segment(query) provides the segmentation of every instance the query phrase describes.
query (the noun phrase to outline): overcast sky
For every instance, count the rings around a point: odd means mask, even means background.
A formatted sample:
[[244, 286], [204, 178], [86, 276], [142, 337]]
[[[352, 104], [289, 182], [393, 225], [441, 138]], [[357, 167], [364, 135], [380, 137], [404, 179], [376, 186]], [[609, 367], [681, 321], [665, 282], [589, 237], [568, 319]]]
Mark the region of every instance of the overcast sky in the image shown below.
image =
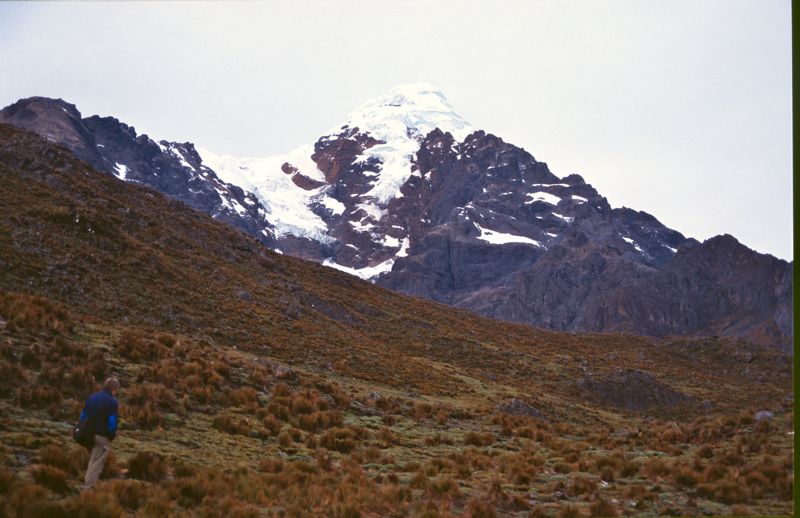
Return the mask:
[[282, 153], [316, 139], [364, 101], [398, 84], [423, 81], [437, 85], [465, 120], [531, 152], [561, 177], [577, 171], [616, 207], [626, 206], [650, 213], [685, 235], [702, 240], [728, 232], [753, 249], [790, 260], [792, 252], [791, 43], [790, 0], [546, 1], [496, 2], [442, 1], [295, 1], [219, 3], [54, 3], [48, 2], [0, 3], [0, 103], [4, 106], [22, 97], [41, 95], [68, 99], [85, 115], [112, 115], [157, 139], [188, 141], [220, 153], [251, 157]]

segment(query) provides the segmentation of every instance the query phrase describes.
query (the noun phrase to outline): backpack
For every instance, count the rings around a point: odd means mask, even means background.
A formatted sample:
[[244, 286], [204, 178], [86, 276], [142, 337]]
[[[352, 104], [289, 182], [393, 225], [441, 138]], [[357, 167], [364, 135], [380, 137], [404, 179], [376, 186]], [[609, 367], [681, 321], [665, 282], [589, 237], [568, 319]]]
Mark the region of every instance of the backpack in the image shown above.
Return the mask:
[[78, 423], [76, 427], [73, 430], [73, 438], [77, 443], [86, 448], [91, 450], [94, 447], [95, 431], [94, 417], [88, 417]]

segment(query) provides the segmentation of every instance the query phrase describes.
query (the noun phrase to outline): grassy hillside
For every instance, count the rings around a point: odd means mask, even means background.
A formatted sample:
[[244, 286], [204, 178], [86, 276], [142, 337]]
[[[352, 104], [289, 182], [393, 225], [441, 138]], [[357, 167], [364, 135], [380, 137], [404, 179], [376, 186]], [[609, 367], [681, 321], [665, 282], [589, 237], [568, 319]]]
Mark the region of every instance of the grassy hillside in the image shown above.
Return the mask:
[[[9, 515], [291, 515], [376, 516], [380, 515], [561, 516], [632, 514], [791, 514], [792, 494], [791, 380], [790, 361], [776, 351], [758, 349], [734, 339], [655, 340], [625, 335], [583, 335], [552, 332], [491, 320], [438, 304], [395, 294], [323, 266], [277, 255], [251, 238], [150, 190], [97, 173], [65, 151], [23, 131], [0, 125], [0, 432], [3, 453], [0, 471], [0, 506]], [[106, 478], [91, 495], [76, 494], [87, 454], [70, 442], [69, 428], [96, 382], [112, 372], [121, 378], [122, 423]], [[758, 410], [772, 410], [773, 418], [755, 421]]]

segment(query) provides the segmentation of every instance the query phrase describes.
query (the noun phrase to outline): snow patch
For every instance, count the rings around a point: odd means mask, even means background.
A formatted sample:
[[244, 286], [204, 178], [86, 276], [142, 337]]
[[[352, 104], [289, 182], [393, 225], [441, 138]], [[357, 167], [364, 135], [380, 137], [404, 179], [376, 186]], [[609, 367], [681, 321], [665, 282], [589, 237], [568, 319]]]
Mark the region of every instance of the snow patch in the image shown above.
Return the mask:
[[390, 272], [395, 261], [393, 258], [385, 261], [374, 266], [357, 269], [344, 266], [334, 262], [331, 258], [326, 258], [322, 264], [324, 265], [358, 277], [365, 280], [370, 280], [381, 275]]
[[519, 236], [511, 234], [496, 232], [482, 227], [476, 223], [473, 223], [481, 233], [478, 239], [494, 244], [522, 243], [531, 245], [542, 248], [544, 247], [540, 242], [523, 236]]
[[400, 247], [400, 242], [398, 239], [391, 236], [385, 236], [382, 241], [382, 244], [386, 247], [392, 248], [399, 247]]
[[633, 245], [635, 249], [636, 250], [641, 253], [642, 252], [643, 252], [642, 248], [638, 245], [634, 239], [620, 235], [621, 238], [628, 243]]
[[355, 206], [356, 209], [362, 209], [366, 212], [367, 216], [362, 219], [371, 219], [376, 222], [379, 222], [384, 216], [386, 211], [373, 204], [366, 203], [362, 203]]
[[343, 214], [346, 209], [345, 205], [337, 200], [329, 196], [320, 196], [319, 203], [332, 212], [332, 214], [337, 216]]
[[588, 201], [587, 198], [575, 195], [571, 195], [571, 199], [576, 201], [579, 203], [585, 203]]
[[247, 215], [247, 211], [237, 200], [232, 198], [231, 202], [235, 211], [241, 216], [243, 216]]
[[397, 257], [404, 257], [408, 256], [408, 252], [407, 252], [410, 245], [410, 240], [408, 237], [404, 238], [401, 244], [400, 249], [396, 254]]
[[269, 220], [275, 227], [276, 236], [291, 235], [312, 239], [326, 244], [334, 241], [327, 233], [329, 229], [324, 221], [311, 210], [310, 206], [316, 201], [333, 210], [343, 209], [332, 198], [325, 196], [328, 186], [308, 191], [297, 186], [292, 180], [292, 175], [286, 174], [282, 171], [282, 165], [288, 162], [299, 170], [301, 174], [316, 180], [324, 181], [324, 176], [310, 157], [313, 152], [313, 146], [302, 146], [289, 154], [264, 158], [240, 158], [224, 155], [219, 155], [202, 148], [197, 149], [204, 164], [215, 171], [222, 181], [236, 185], [256, 195], [269, 215]]
[[553, 205], [557, 205], [561, 200], [561, 198], [546, 192], [536, 192], [525, 195], [531, 199], [524, 202], [526, 204], [531, 204], [540, 201]]
[[115, 162], [114, 170], [115, 169], [116, 170], [115, 174], [118, 178], [125, 181], [129, 170], [127, 166], [126, 165]]
[[242, 168], [242, 159], [237, 158], [225, 155], [219, 155], [202, 148], [196, 148], [204, 165], [212, 169], [223, 182], [233, 184], [238, 186], [244, 190], [255, 193], [255, 187], [249, 180], [243, 172]]
[[212, 183], [211, 185], [220, 197], [222, 206], [229, 210], [234, 211], [234, 207], [231, 203], [231, 201], [228, 197], [228, 193], [221, 189], [216, 185]]
[[356, 232], [363, 233], [371, 232], [375, 227], [375, 225], [370, 223], [364, 223], [362, 219], [362, 221], [349, 221], [350, 224]]
[[568, 223], [572, 223], [574, 221], [574, 217], [569, 217], [553, 212], [552, 215]]
[[172, 154], [178, 158], [181, 165], [186, 168], [196, 171], [196, 170], [186, 159], [179, 148], [171, 143], [169, 148]]

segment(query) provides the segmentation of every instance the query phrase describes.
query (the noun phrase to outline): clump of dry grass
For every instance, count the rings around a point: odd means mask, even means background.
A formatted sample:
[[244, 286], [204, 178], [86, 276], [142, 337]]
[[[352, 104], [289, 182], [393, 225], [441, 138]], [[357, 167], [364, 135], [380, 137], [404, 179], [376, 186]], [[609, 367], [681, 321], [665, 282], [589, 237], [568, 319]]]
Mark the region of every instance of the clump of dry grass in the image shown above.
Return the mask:
[[459, 487], [457, 482], [450, 476], [440, 476], [429, 480], [426, 490], [432, 497], [437, 499], [450, 498], [454, 495], [459, 492]]
[[698, 482], [699, 477], [697, 472], [689, 467], [685, 466], [676, 466], [671, 476], [673, 483], [679, 487], [686, 488], [693, 488]]
[[16, 390], [16, 404], [22, 407], [29, 408], [45, 408], [54, 405], [60, 404], [62, 400], [61, 392], [49, 385], [35, 385], [31, 388], [21, 387]]
[[579, 518], [581, 514], [579, 507], [573, 504], [563, 504], [559, 509], [556, 515], [559, 518]]
[[176, 480], [166, 488], [170, 499], [185, 508], [194, 508], [203, 502], [205, 498], [209, 497], [222, 496], [229, 492], [233, 485], [234, 481], [231, 475], [226, 473], [216, 472], [206, 469], [202, 469], [190, 476], [181, 478]]
[[495, 518], [497, 515], [494, 505], [487, 501], [480, 498], [473, 498], [468, 502], [467, 509], [467, 515], [471, 518]]
[[245, 417], [240, 417], [227, 413], [223, 413], [215, 416], [212, 422], [212, 427], [228, 434], [237, 435], [259, 437], [268, 435], [270, 434], [264, 434], [258, 426], [261, 423], [257, 423]]
[[259, 404], [258, 393], [251, 387], [240, 387], [227, 392], [228, 404], [234, 407], [243, 407], [247, 410], [253, 411], [258, 408]]
[[544, 459], [531, 454], [527, 452], [516, 454], [509, 454], [501, 455], [497, 461], [500, 469], [505, 476], [507, 480], [516, 485], [527, 485], [534, 479], [537, 473], [537, 465], [540, 466], [544, 463]]
[[343, 416], [338, 410], [327, 410], [325, 411], [315, 411], [311, 413], [299, 415], [296, 420], [297, 426], [303, 430], [314, 433], [320, 430], [341, 426], [343, 423]]
[[223, 398], [222, 389], [225, 383], [230, 381], [230, 367], [225, 356], [200, 345], [189, 341], [179, 341], [171, 335], [159, 335], [158, 341], [172, 345], [165, 348], [170, 350], [170, 355], [151, 364], [137, 375], [137, 383], [149, 382], [163, 385], [174, 392], [176, 398], [186, 397], [199, 404], [209, 404], [218, 400], [222, 402]]
[[114, 492], [109, 490], [106, 484], [98, 484], [94, 490], [85, 492], [65, 502], [64, 509], [67, 515], [98, 516], [121, 516], [125, 514], [125, 510], [120, 504]]
[[664, 477], [668, 475], [672, 472], [672, 468], [668, 462], [660, 458], [652, 458], [645, 462], [642, 469], [646, 476], [652, 479], [659, 477]]
[[6, 495], [5, 500], [4, 510], [7, 516], [52, 516], [57, 514], [59, 509], [58, 504], [51, 501], [49, 491], [39, 484], [22, 483], [13, 485]]
[[152, 339], [139, 329], [126, 329], [120, 335], [116, 343], [116, 349], [122, 356], [130, 360], [138, 362], [150, 362], [170, 356], [170, 351], [166, 345], [160, 340]]
[[617, 507], [609, 501], [602, 498], [599, 498], [590, 505], [589, 509], [591, 517], [602, 517], [604, 518], [615, 517], [619, 515]]
[[0, 291], [0, 314], [6, 321], [6, 329], [13, 334], [19, 330], [31, 332], [45, 332], [54, 335], [64, 335], [74, 332], [74, 322], [70, 311], [64, 306], [39, 296], [4, 291]]
[[159, 482], [166, 477], [168, 469], [166, 462], [162, 456], [151, 452], [143, 451], [133, 456], [128, 462], [128, 477], [133, 479], [151, 482]]
[[140, 427], [152, 429], [163, 425], [165, 420], [162, 412], [179, 410], [178, 404], [173, 390], [160, 383], [144, 383], [133, 385], [125, 390], [125, 396], [121, 411], [121, 418]]
[[284, 468], [284, 463], [282, 460], [271, 457], [265, 457], [259, 461], [258, 470], [269, 473], [280, 473]]
[[464, 444], [468, 446], [477, 446], [479, 447], [488, 446], [494, 443], [495, 439], [494, 435], [490, 432], [479, 432], [471, 431], [464, 435]]
[[328, 430], [320, 436], [319, 445], [324, 448], [342, 453], [348, 453], [354, 450], [359, 442], [367, 438], [368, 436], [367, 432], [364, 428], [352, 425], [342, 427], [336, 427]]
[[69, 488], [67, 480], [68, 478], [68, 473], [61, 469], [48, 465], [33, 465], [30, 470], [31, 476], [37, 483], [59, 494], [63, 494], [67, 492]]
[[0, 465], [0, 494], [4, 494], [8, 492], [15, 480], [14, 472], [10, 469], [5, 466]]
[[[153, 502], [166, 499], [166, 494], [162, 489], [157, 486], [151, 485], [138, 480], [111, 480], [103, 485], [102, 489], [107, 491], [113, 494], [120, 505], [127, 510], [134, 511], [138, 510], [144, 507], [147, 502]], [[153, 510], [156, 506], [152, 504], [149, 509]], [[157, 507], [164, 507], [160, 505]]]
[[574, 497], [581, 496], [590, 496], [596, 493], [598, 486], [598, 482], [594, 479], [583, 476], [577, 476], [572, 479], [571, 484], [568, 485], [566, 489], [567, 494]]

